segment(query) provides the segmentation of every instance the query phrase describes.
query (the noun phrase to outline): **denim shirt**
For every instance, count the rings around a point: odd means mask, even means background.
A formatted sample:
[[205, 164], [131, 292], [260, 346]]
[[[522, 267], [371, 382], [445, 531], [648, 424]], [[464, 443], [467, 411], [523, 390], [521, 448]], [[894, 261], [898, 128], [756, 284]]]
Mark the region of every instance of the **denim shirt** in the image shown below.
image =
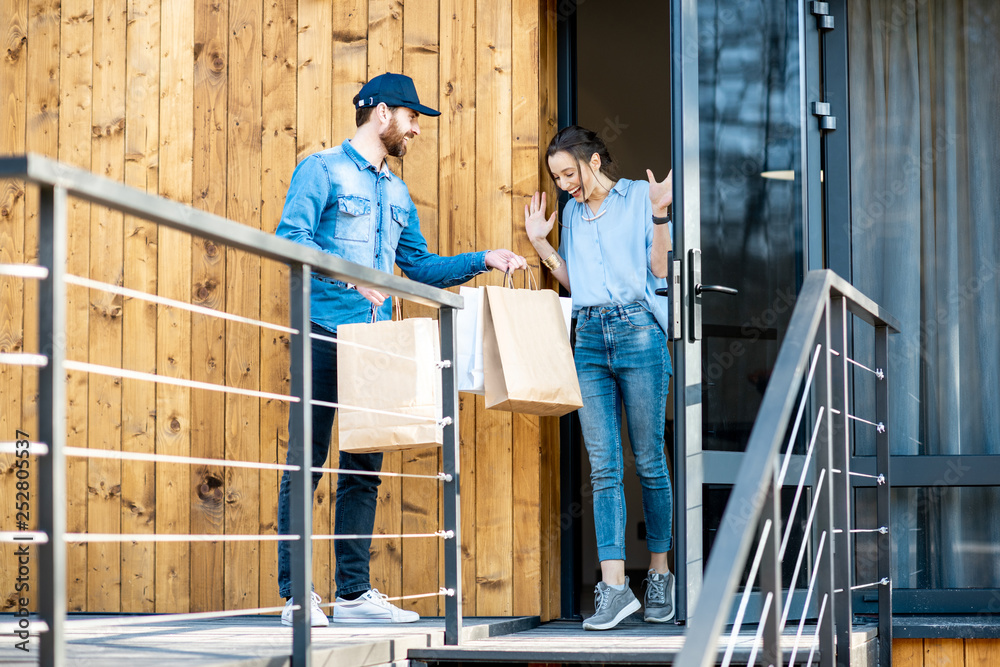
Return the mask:
[[654, 229], [648, 181], [618, 180], [595, 215], [587, 205], [570, 199], [564, 209], [559, 253], [565, 260], [568, 272], [574, 317], [581, 307], [640, 303], [654, 315], [664, 332], [669, 332], [669, 299], [655, 295], [655, 289], [667, 287], [667, 280], [655, 277], [650, 268]]
[[[486, 251], [444, 257], [428, 252], [427, 243], [419, 228], [418, 214], [405, 183], [385, 166], [379, 172], [346, 140], [340, 145], [311, 155], [300, 162], [293, 173], [277, 235], [355, 263], [391, 273], [395, 263], [409, 279], [442, 288], [463, 283], [488, 270], [485, 261]], [[311, 320], [333, 333], [339, 324], [391, 319], [391, 297], [378, 310], [356, 290], [349, 290], [344, 282], [313, 273], [311, 289]]]

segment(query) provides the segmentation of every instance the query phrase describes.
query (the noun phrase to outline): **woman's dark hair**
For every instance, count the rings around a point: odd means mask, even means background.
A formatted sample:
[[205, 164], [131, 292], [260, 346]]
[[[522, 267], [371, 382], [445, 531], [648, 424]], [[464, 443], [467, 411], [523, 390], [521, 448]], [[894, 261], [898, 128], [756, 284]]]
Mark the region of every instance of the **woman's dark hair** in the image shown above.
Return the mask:
[[619, 168], [610, 153], [604, 141], [597, 133], [582, 127], [574, 125], [562, 129], [551, 140], [546, 152], [546, 161], [559, 152], [565, 152], [571, 155], [577, 162], [578, 170], [582, 170], [584, 164], [588, 164], [593, 154], [597, 153], [601, 159], [600, 172], [613, 181], [617, 181], [619, 177]]

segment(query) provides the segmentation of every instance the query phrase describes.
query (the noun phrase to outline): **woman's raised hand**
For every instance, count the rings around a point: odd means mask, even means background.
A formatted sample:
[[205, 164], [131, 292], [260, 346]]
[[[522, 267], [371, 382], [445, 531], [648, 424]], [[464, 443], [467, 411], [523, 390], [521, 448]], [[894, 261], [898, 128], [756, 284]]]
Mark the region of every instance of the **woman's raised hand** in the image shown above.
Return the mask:
[[536, 191], [533, 196], [530, 203], [525, 206], [525, 227], [527, 235], [530, 241], [543, 239], [548, 236], [555, 223], [557, 215], [555, 211], [547, 219], [545, 214], [546, 206], [546, 194]]
[[661, 217], [665, 217], [668, 212], [668, 208], [672, 202], [672, 169], [667, 176], [662, 182], [657, 182], [652, 171], [647, 168], [647, 175], [649, 183], [649, 195], [652, 206], [654, 216]]

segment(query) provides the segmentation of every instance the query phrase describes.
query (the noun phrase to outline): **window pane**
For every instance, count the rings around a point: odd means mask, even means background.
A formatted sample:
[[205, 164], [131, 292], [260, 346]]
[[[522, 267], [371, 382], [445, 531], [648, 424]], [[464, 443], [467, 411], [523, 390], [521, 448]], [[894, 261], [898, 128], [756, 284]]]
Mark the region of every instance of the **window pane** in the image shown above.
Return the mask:
[[[892, 576], [894, 588], [946, 589], [951, 588], [1000, 588], [1000, 487], [931, 487], [927, 488], [896, 488], [891, 491], [893, 550]], [[858, 534], [856, 538], [857, 584], [877, 581], [877, 565], [876, 534]], [[857, 489], [856, 494], [855, 518], [857, 528], [876, 528], [876, 493], [874, 489]]]
[[[903, 331], [890, 338], [889, 360], [890, 406], [887, 424], [892, 454], [1000, 454], [1000, 310], [1000, 171], [996, 111], [1000, 103], [1000, 61], [996, 57], [1000, 34], [1000, 4], [994, 0], [928, 0], [901, 12], [897, 0], [849, 0], [849, 43], [852, 240], [852, 282], [899, 320]], [[870, 331], [858, 328], [853, 353], [863, 364], [872, 362]], [[873, 383], [861, 373], [854, 387], [859, 411], [869, 404]], [[858, 429], [857, 454], [872, 454], [872, 432]]]
[[707, 293], [703, 299], [702, 397], [703, 447], [707, 450], [744, 451], [796, 299], [802, 239], [800, 78], [797, 4], [786, 0], [734, 3], [723, 0], [698, 1], [699, 39], [699, 127], [701, 174], [701, 215], [702, 283], [726, 285], [740, 290], [738, 297]]

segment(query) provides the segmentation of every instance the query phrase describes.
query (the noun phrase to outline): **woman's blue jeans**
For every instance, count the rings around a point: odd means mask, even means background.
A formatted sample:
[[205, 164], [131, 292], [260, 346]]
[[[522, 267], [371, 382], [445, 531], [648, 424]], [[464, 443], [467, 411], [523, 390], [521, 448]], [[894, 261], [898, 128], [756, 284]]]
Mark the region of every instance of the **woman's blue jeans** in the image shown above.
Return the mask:
[[649, 552], [665, 553], [671, 548], [672, 494], [664, 447], [665, 412], [671, 362], [666, 346], [666, 337], [652, 313], [640, 303], [590, 307], [579, 310], [575, 333], [575, 361], [583, 398], [583, 406], [578, 412], [590, 465], [599, 560], [625, 560], [626, 511], [623, 479], [624, 465], [621, 432], [621, 403], [625, 407], [628, 434], [642, 488], [642, 500]]
[[[338, 474], [334, 534], [372, 535], [374, 527], [378, 488], [381, 481], [378, 475], [354, 475], [342, 473]], [[336, 562], [336, 594], [340, 596], [369, 589], [370, 539], [335, 540], [334, 547]], [[312, 386], [314, 400], [337, 403], [337, 356], [335, 343], [312, 339]], [[335, 408], [312, 406], [312, 463], [314, 467], [323, 467], [328, 456], [335, 413]], [[383, 458], [381, 453], [367, 454], [339, 453], [339, 469], [380, 472]], [[291, 534], [289, 500], [291, 480], [289, 471], [284, 471], [280, 482], [278, 500], [278, 534]], [[290, 552], [290, 541], [280, 541], [278, 545], [278, 574], [279, 594], [286, 598], [292, 595]], [[289, 465], [299, 465], [299, 452], [291, 442], [286, 459]], [[330, 337], [334, 334], [314, 323], [311, 331]], [[322, 473], [312, 473], [313, 493], [322, 477]]]

